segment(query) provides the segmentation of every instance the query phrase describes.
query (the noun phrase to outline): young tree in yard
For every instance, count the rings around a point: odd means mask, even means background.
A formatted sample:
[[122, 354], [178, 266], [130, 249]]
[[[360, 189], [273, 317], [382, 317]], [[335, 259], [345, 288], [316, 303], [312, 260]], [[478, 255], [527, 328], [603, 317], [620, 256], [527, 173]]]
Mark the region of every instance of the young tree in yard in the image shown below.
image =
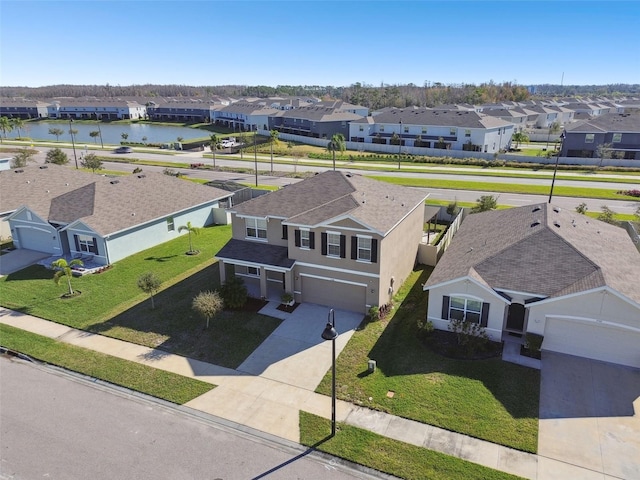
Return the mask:
[[477, 213], [486, 211], [493, 210], [497, 207], [497, 198], [493, 196], [488, 195], [486, 196], [482, 196], [478, 199], [476, 205], [471, 209], [471, 213]]
[[269, 141], [270, 145], [271, 168], [270, 172], [273, 174], [273, 147], [275, 143], [276, 143], [279, 136], [279, 132], [275, 130], [271, 130], [270, 133], [270, 137]]
[[81, 162], [81, 166], [84, 168], [91, 169], [94, 174], [98, 170], [103, 170], [103, 163], [95, 154], [91, 153], [92, 154], [87, 154]]
[[12, 127], [18, 131], [18, 137], [21, 137], [21, 129], [24, 128], [25, 124], [24, 120], [20, 118], [12, 118], [11, 121]]
[[218, 292], [206, 291], [202, 291], [193, 299], [192, 308], [200, 315], [206, 319], [206, 327], [208, 330], [210, 319], [214, 317], [223, 310], [224, 303]]
[[342, 154], [346, 148], [344, 135], [340, 133], [335, 133], [337, 134], [332, 135], [331, 139], [327, 146], [328, 151], [332, 152], [333, 164], [333, 169], [335, 172], [336, 166], [336, 151], [338, 151]]
[[601, 168], [605, 159], [609, 159], [613, 157], [612, 143], [603, 143], [598, 146], [596, 150], [596, 154], [600, 159], [599, 168]]
[[601, 207], [601, 212], [598, 216], [597, 219], [599, 220], [607, 223], [616, 225], [617, 223], [614, 219], [614, 215], [615, 213], [607, 206], [605, 205]]
[[72, 266], [83, 266], [83, 262], [79, 259], [75, 259], [68, 263], [64, 258], [61, 258], [51, 263], [51, 267], [56, 270], [54, 277], [54, 282], [58, 285], [60, 281], [63, 276], [67, 278], [68, 292], [69, 297], [74, 294], [71, 283], [72, 273]]
[[213, 134], [210, 137], [210, 143], [209, 145], [212, 152], [213, 158], [213, 167], [216, 168], [216, 151], [218, 147], [219, 143], [219, 139], [217, 135]]
[[587, 204], [583, 202], [576, 207], [576, 212], [580, 214], [586, 214], [587, 210], [588, 210], [587, 205]]
[[460, 210], [457, 204], [457, 200], [453, 201], [455, 202], [450, 203], [447, 207], [446, 211], [447, 213], [450, 217], [449, 222], [450, 226], [453, 220]]
[[556, 134], [560, 132], [561, 128], [560, 122], [554, 121], [549, 127], [548, 131], [548, 135], [547, 139], [546, 148], [548, 151], [550, 136], [552, 134]]
[[199, 228], [191, 225], [191, 222], [187, 222], [187, 224], [179, 227], [177, 232], [181, 232], [186, 230], [188, 232], [189, 242], [189, 250], [186, 254], [194, 254], [199, 252], [193, 250], [192, 245], [192, 240], [191, 235], [197, 236], [200, 232]]
[[25, 148], [20, 149], [18, 153], [13, 157], [11, 164], [11, 168], [18, 168], [25, 167], [29, 161], [32, 161], [32, 158], [35, 153], [34, 151], [29, 149], [25, 147]]
[[153, 310], [155, 308], [154, 301], [154, 294], [159, 290], [162, 283], [160, 279], [155, 273], [151, 272], [147, 272], [139, 277], [137, 283], [138, 286], [142, 291], [150, 296]]
[[518, 131], [512, 135], [512, 139], [516, 144], [516, 150], [519, 149], [520, 143], [527, 143], [529, 142], [529, 138], [524, 132]]
[[94, 143], [97, 143], [97, 139], [100, 135], [100, 132], [98, 131], [90, 131], [89, 134], [90, 137], [94, 139]]
[[56, 141], [59, 141], [59, 136], [64, 134], [64, 130], [60, 128], [49, 128], [48, 133], [52, 135], [56, 136]]
[[7, 138], [7, 132], [11, 132], [13, 128], [9, 118], [5, 116], [1, 116], [3, 117], [0, 117], [0, 130], [1, 130], [3, 134], [5, 139]]
[[67, 156], [60, 148], [55, 148], [46, 153], [45, 163], [51, 163], [59, 165], [66, 165], [69, 161]]

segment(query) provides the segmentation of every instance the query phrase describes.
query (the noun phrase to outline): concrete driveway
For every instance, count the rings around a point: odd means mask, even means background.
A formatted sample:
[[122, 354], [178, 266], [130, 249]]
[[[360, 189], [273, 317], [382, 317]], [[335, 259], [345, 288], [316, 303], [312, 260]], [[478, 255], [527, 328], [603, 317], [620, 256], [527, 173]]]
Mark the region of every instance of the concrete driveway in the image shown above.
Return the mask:
[[584, 470], [576, 476], [575, 466], [590, 470], [593, 474], [586, 477], [600, 480], [609, 478], [640, 479], [640, 370], [628, 367], [567, 355], [543, 351], [541, 375], [540, 410], [538, 453], [538, 478], [552, 479], [585, 478]]
[[[322, 340], [321, 335], [327, 322], [329, 307], [306, 303], [301, 304], [290, 314], [279, 312], [276, 302], [271, 302], [259, 313], [283, 319], [279, 327], [238, 367], [237, 371], [266, 378], [313, 391], [331, 366], [331, 342]], [[364, 318], [364, 314], [339, 310], [335, 310], [335, 325], [339, 335], [336, 341], [337, 356], [347, 343], [355, 330]]]
[[39, 260], [51, 256], [51, 254], [25, 249], [16, 249], [0, 256], [0, 276], [8, 275], [25, 268], [37, 262]]

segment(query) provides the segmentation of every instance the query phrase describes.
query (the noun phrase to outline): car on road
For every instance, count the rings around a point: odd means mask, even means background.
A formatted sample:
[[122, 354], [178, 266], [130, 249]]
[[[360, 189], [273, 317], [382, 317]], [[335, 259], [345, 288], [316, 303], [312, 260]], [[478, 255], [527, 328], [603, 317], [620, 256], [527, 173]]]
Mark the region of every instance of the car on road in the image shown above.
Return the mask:
[[133, 151], [131, 147], [123, 146], [121, 147], [119, 147], [113, 151], [116, 153], [132, 153]]

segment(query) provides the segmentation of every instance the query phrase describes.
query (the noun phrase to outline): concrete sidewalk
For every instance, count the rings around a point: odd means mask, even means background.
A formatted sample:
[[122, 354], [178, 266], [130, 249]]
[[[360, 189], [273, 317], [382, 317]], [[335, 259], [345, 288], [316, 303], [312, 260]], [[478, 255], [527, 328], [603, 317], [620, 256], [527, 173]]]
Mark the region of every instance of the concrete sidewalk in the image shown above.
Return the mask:
[[[217, 387], [187, 403], [188, 407], [292, 441], [300, 442], [299, 411], [305, 411], [330, 419], [330, 398], [314, 392], [315, 387], [303, 387], [258, 375], [253, 375], [107, 337], [86, 332], [0, 307], [0, 323], [75, 345], [217, 385]], [[428, 425], [361, 407], [338, 400], [336, 420], [407, 443], [434, 450], [495, 469], [530, 479], [557, 478], [541, 474], [562, 470], [566, 478], [604, 479], [594, 472]], [[289, 368], [296, 370], [303, 378], [307, 362], [301, 365], [288, 364]]]

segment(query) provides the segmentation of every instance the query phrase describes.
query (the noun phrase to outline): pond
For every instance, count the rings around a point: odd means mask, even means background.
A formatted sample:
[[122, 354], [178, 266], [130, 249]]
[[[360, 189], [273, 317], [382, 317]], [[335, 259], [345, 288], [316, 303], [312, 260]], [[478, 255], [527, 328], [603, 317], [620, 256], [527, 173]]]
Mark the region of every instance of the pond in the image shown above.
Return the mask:
[[[127, 142], [165, 143], [176, 142], [178, 137], [182, 137], [184, 140], [209, 137], [211, 133], [201, 129], [178, 126], [171, 126], [147, 124], [113, 124], [102, 122], [74, 122], [71, 127], [79, 133], [74, 135], [76, 144], [100, 144], [100, 137], [91, 138], [90, 132], [100, 130], [104, 144], [119, 144], [123, 141], [122, 134], [128, 134]], [[26, 122], [25, 127], [21, 129], [21, 135], [36, 140], [43, 140], [47, 141], [56, 140], [56, 136], [49, 133], [49, 129], [58, 128], [65, 132], [59, 137], [60, 141], [70, 142], [69, 122], [54, 122], [40, 121], [38, 122]], [[9, 137], [18, 137], [18, 132], [14, 130], [9, 133]]]

